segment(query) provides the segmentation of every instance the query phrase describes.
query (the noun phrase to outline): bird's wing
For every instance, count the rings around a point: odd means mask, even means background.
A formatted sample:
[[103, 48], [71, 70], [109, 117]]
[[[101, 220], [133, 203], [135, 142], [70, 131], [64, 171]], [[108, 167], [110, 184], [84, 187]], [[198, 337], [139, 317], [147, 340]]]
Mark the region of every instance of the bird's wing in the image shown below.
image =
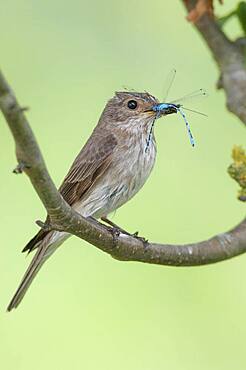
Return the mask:
[[99, 177], [103, 174], [110, 164], [112, 159], [112, 155], [117, 143], [115, 136], [111, 133], [104, 133], [103, 136], [94, 134], [92, 138], [90, 138], [73, 163], [59, 190], [61, 194], [66, 201], [71, 206], [80, 199]]
[[[117, 144], [117, 140], [113, 134], [105, 132], [98, 134], [94, 133], [89, 139], [76, 158], [72, 165], [59, 190], [66, 202], [71, 206], [80, 199], [99, 177], [103, 174], [110, 164], [112, 160], [112, 154]], [[50, 232], [42, 229], [28, 242], [22, 252], [30, 252], [37, 248], [44, 239]], [[49, 223], [49, 216], [47, 216], [46, 223]]]

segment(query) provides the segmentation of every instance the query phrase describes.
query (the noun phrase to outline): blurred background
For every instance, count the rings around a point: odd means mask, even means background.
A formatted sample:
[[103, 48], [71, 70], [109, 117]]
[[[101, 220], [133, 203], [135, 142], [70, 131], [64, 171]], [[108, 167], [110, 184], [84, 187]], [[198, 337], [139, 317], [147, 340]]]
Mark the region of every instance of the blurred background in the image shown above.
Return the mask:
[[[207, 113], [208, 119], [190, 112], [188, 116], [197, 144], [194, 150], [190, 145], [181, 116], [173, 115], [157, 122], [155, 130], [158, 147], [158, 159], [151, 178], [135, 198], [113, 215], [113, 221], [132, 232], [137, 230], [149, 240], [171, 243], [182, 243], [200, 241], [235, 226], [245, 216], [245, 206], [236, 199], [238, 185], [227, 175], [227, 167], [231, 162], [230, 154], [234, 144], [245, 144], [245, 128], [225, 107], [224, 93], [215, 89], [218, 73], [209, 51], [191, 25], [185, 19], [185, 12], [180, 1], [116, 1], [13, 0], [1, 3], [1, 68], [14, 89], [21, 104], [31, 108], [27, 115], [38, 139], [51, 174], [58, 186], [61, 182], [72, 161], [92, 131], [106, 102], [115, 92], [126, 86], [140, 91], [145, 90], [160, 98], [165, 90], [165, 79], [171, 69], [177, 68], [177, 76], [169, 98], [177, 98], [201, 87], [208, 91], [209, 97], [203, 101], [194, 101], [186, 106]], [[124, 370], [177, 370], [228, 370], [245, 368], [246, 311], [246, 255], [215, 265], [193, 268], [176, 268], [128, 262], [119, 262], [88, 244], [74, 237], [67, 241], [41, 271], [18, 310], [7, 314], [6, 307], [31, 259], [19, 253], [38, 228], [33, 221], [45, 218], [45, 212], [26, 176], [15, 176], [10, 173], [16, 164], [12, 137], [1, 115], [0, 120], [1, 197], [0, 276], [1, 284], [0, 307], [0, 367], [6, 370], [53, 369]], [[226, 31], [232, 37], [240, 36], [240, 28], [235, 18], [226, 24]], [[216, 13], [223, 16], [236, 5], [237, 1], [227, 0], [224, 6], [217, 6]]]

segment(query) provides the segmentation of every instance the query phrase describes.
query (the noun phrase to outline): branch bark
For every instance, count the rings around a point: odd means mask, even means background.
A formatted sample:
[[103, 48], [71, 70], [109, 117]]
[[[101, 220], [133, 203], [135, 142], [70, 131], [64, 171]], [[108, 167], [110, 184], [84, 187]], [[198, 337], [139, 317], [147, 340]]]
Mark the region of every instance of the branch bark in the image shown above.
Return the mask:
[[[245, 39], [241, 37], [240, 42], [229, 40], [216, 21], [212, 14], [208, 12], [204, 12], [202, 16], [195, 20], [194, 24], [209, 48], [218, 66], [221, 76], [219, 80], [218, 88], [223, 88], [225, 92], [227, 101], [227, 109], [233, 113], [246, 125], [246, 72], [245, 65], [246, 67], [245, 54]], [[199, 0], [182, 0], [189, 12], [198, 5]]]
[[109, 254], [116, 259], [124, 261], [137, 261], [155, 264], [178, 266], [194, 266], [213, 263], [234, 257], [246, 252], [246, 218], [235, 228], [223, 234], [217, 235], [210, 239], [202, 242], [184, 245], [175, 245], [151, 243], [139, 238], [123, 234], [116, 235], [110, 228], [94, 220], [84, 218], [74, 211], [63, 199], [57, 190], [48, 172], [43, 158], [36, 140], [25, 115], [24, 110], [18, 103], [14, 94], [1, 72], [0, 73], [0, 108], [12, 133], [16, 146], [16, 154], [19, 164], [18, 168], [23, 169], [30, 179], [51, 220], [50, 227], [55, 230], [68, 232], [92, 244], [96, 247]]

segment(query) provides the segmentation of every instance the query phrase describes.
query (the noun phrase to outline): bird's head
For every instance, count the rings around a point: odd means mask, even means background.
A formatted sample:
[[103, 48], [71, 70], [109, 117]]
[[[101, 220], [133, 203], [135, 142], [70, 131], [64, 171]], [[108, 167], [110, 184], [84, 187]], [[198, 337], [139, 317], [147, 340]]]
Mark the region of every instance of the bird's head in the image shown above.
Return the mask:
[[137, 92], [128, 92], [124, 91], [122, 92], [116, 92], [113, 98], [108, 101], [101, 117], [104, 122], [109, 122], [114, 125], [121, 125], [122, 128], [130, 128], [145, 127], [152, 123], [156, 116], [156, 111], [153, 110], [153, 107], [160, 103], [157, 98], [146, 92], [141, 93]]

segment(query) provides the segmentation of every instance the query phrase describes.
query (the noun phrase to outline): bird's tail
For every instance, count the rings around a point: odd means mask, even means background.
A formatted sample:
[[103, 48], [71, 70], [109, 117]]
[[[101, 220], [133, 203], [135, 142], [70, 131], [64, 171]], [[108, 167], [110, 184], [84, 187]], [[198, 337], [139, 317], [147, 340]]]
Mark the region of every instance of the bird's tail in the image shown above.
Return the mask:
[[41, 242], [39, 239], [39, 243], [37, 251], [32, 260], [18, 288], [7, 308], [7, 311], [10, 311], [18, 306], [22, 300], [28, 289], [33, 280], [42, 266], [45, 262], [54, 252], [57, 248], [63, 241], [69, 237], [70, 234], [53, 231], [48, 232]]

